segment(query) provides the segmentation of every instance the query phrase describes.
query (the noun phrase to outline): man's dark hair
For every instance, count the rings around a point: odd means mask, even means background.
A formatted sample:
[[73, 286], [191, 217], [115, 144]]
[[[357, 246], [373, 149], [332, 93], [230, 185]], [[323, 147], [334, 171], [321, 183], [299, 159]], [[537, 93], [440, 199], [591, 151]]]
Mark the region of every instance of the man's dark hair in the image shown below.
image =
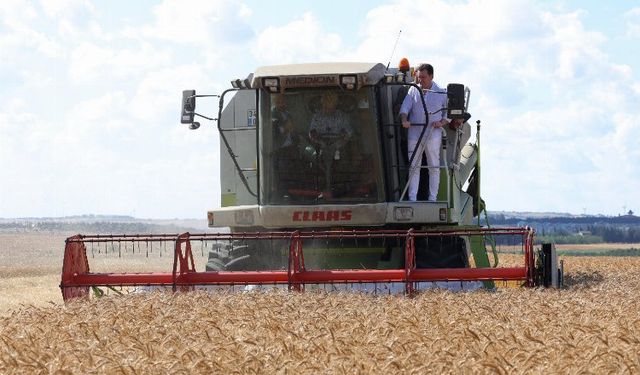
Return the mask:
[[434, 72], [433, 66], [431, 64], [427, 64], [423, 63], [422, 65], [421, 63], [417, 69], [417, 71], [425, 71], [431, 76], [433, 76]]

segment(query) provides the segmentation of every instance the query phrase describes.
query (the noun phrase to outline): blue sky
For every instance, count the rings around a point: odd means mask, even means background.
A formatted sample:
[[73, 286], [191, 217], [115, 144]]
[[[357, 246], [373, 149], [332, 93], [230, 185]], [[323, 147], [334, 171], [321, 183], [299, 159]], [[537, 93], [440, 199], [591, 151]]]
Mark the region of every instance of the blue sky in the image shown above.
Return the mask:
[[[182, 89], [194, 88], [200, 93], [220, 93], [232, 78], [243, 77], [260, 65], [320, 61], [370, 61], [387, 63], [399, 29], [403, 29], [392, 64], [405, 55], [412, 63], [429, 62], [435, 66], [437, 83], [462, 82], [472, 88], [471, 111], [475, 119], [482, 119], [483, 194], [490, 210], [546, 211], [616, 215], [625, 207], [640, 212], [640, 149], [637, 144], [640, 134], [640, 35], [640, 2], [488, 0], [460, 1], [283, 1], [277, 2], [230, 0], [192, 1], [112, 1], [56, 0], [39, 1], [3, 0], [0, 4], [0, 217], [57, 216], [84, 214], [119, 214], [158, 218], [204, 217], [206, 210], [219, 205], [218, 136], [211, 125], [194, 132], [179, 124], [179, 104]], [[216, 104], [203, 102], [198, 105], [214, 113]]]

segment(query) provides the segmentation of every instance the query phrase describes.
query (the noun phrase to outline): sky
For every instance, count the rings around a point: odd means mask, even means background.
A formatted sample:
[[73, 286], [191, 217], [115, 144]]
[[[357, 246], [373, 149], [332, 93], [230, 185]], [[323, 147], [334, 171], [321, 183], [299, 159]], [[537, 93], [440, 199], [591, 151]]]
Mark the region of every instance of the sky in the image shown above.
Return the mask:
[[[443, 86], [450, 82], [462, 82], [471, 89], [470, 110], [474, 120], [482, 120], [482, 193], [489, 210], [557, 212], [615, 215], [630, 209], [640, 213], [640, 15], [640, 2], [489, 0], [453, 1], [319, 1], [167, 0], [163, 1], [1, 0], [0, 5], [0, 217], [49, 217], [91, 214], [131, 215], [142, 218], [203, 218], [208, 210], [220, 206], [219, 167], [219, 139], [213, 123], [204, 123], [196, 132], [179, 123], [181, 91], [195, 88], [199, 94], [218, 94], [230, 87], [229, 80], [246, 76], [260, 66], [291, 63], [344, 61], [395, 63], [404, 56], [414, 65], [427, 61], [435, 67], [435, 81]], [[198, 110], [215, 116], [218, 102], [200, 98]], [[402, 29], [393, 58], [391, 51]]]

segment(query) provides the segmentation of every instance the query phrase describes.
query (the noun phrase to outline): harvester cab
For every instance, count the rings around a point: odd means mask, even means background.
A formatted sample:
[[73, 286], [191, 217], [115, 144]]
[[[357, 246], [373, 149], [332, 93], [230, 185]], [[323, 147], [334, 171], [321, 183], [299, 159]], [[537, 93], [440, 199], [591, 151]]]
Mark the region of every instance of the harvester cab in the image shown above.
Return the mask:
[[[409, 68], [387, 70], [381, 63], [320, 63], [261, 67], [244, 79], [232, 80], [232, 88], [221, 95], [218, 125], [221, 142], [221, 208], [207, 212], [209, 227], [230, 227], [233, 232], [262, 232], [272, 230], [410, 230], [447, 230], [478, 225], [479, 189], [478, 143], [467, 143], [471, 135], [467, 108], [471, 91], [460, 84], [449, 84], [447, 91], [434, 93], [447, 96], [447, 107], [430, 114], [422, 102], [425, 118], [445, 110], [449, 119], [465, 121], [461, 126], [432, 129], [423, 125], [421, 137], [428, 137], [430, 131], [442, 131], [440, 182], [436, 201], [427, 201], [424, 188], [419, 201], [407, 201], [408, 180], [412, 173], [422, 174], [423, 189], [428, 178], [425, 162], [412, 163], [408, 156], [406, 132], [400, 125], [398, 111], [408, 87], [416, 86]], [[427, 256], [418, 256], [418, 263], [442, 267], [466, 267], [472, 250], [469, 241], [453, 237], [428, 246], [435, 249], [447, 248], [447, 257], [426, 248]], [[383, 252], [377, 262], [363, 262], [364, 257], [355, 260], [360, 267], [380, 268], [385, 259], [398, 265], [402, 263], [402, 249], [381, 249], [378, 244], [371, 251]], [[182, 122], [192, 124], [195, 113], [195, 89], [183, 92]], [[489, 267], [489, 259], [482, 243], [478, 243], [474, 263]], [[265, 257], [263, 248], [259, 254], [242, 254], [249, 257]], [[214, 271], [219, 262], [213, 261], [208, 266]], [[413, 155], [423, 155], [422, 149], [415, 149]], [[320, 258], [332, 258], [327, 253]], [[422, 141], [415, 148], [424, 147]], [[341, 261], [328, 262], [339, 265]]]
[[[412, 171], [409, 164], [405, 131], [399, 126], [398, 107], [409, 85], [415, 85], [410, 74], [386, 70], [383, 64], [349, 63], [274, 66], [259, 68], [246, 79], [231, 81], [235, 88], [222, 93], [218, 124], [221, 142], [221, 208], [208, 213], [209, 227], [254, 228], [315, 228], [348, 227], [404, 228], [425, 226], [470, 224], [477, 213], [479, 194], [470, 194], [466, 191], [480, 192], [475, 185], [462, 190], [476, 166], [478, 144], [467, 144], [471, 134], [470, 125], [465, 122], [461, 127], [444, 129], [440, 171], [442, 178], [435, 202], [429, 202], [424, 198], [415, 202], [407, 200], [408, 176], [412, 173], [426, 174], [426, 167], [421, 163]], [[468, 119], [467, 106], [470, 91], [460, 84], [451, 84], [447, 92], [437, 93], [448, 97], [449, 108], [443, 108], [451, 119]], [[188, 90], [183, 93], [183, 122], [193, 124], [195, 90]], [[428, 128], [424, 127], [423, 138], [428, 136]]]
[[[480, 120], [473, 140], [468, 110], [470, 90], [462, 84], [449, 84], [446, 91], [433, 93], [446, 96], [446, 106], [430, 113], [422, 100], [426, 124], [411, 124], [422, 127], [420, 137], [428, 140], [431, 131], [442, 131], [437, 199], [428, 202], [426, 192], [420, 190], [416, 201], [407, 200], [407, 186], [411, 174], [420, 173], [421, 188], [428, 187], [425, 162], [410, 160], [406, 132], [399, 121], [398, 110], [410, 87], [422, 90], [412, 79], [412, 70], [405, 61], [398, 69], [388, 69], [380, 63], [322, 63], [261, 67], [243, 79], [232, 80], [232, 87], [219, 95], [198, 95], [194, 89], [183, 91], [181, 121], [192, 129], [200, 128], [199, 117], [217, 123], [221, 146], [220, 165], [221, 207], [207, 211], [208, 227], [221, 229], [218, 233], [134, 235], [78, 235], [67, 239], [61, 285], [65, 300], [86, 295], [97, 287], [120, 288], [172, 287], [174, 291], [240, 286], [245, 289], [266, 285], [284, 286], [296, 291], [311, 286], [332, 290], [350, 287], [376, 292], [407, 291], [443, 285], [452, 288], [495, 288], [496, 282], [528, 286], [561, 286], [563, 266], [558, 264], [554, 246], [549, 245], [537, 250], [533, 248], [534, 231], [529, 228], [490, 228], [479, 219], [485, 208], [480, 193]], [[87, 248], [117, 255], [130, 243], [132, 250], [144, 243], [150, 251], [173, 248], [172, 272], [98, 273], [90, 271]], [[217, 119], [197, 112], [196, 100], [201, 97], [219, 97]], [[496, 246], [522, 257], [519, 265], [498, 266]], [[427, 126], [429, 117], [443, 110], [454, 125], [434, 130]], [[196, 265], [192, 243], [198, 243], [207, 265]], [[423, 142], [418, 142], [412, 155], [423, 155]]]

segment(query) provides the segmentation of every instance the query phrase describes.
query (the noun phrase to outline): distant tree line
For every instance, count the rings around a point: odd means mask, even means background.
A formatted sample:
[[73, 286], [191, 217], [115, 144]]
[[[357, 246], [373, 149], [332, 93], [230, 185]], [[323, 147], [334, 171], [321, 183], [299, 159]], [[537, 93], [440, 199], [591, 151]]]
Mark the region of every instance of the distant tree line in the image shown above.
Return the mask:
[[631, 215], [615, 216], [603, 216], [549, 217], [526, 217], [522, 218], [511, 217], [507, 217], [503, 214], [495, 214], [489, 213], [489, 222], [493, 225], [517, 225], [521, 223], [535, 223], [560, 224], [601, 225], [636, 225], [640, 226], [640, 217]]
[[588, 229], [592, 236], [597, 236], [602, 238], [603, 242], [632, 243], [640, 243], [640, 227], [632, 227], [622, 228], [610, 226], [589, 226]]
[[[608, 242], [625, 243], [640, 243], [640, 217], [629, 215], [614, 217], [597, 216], [573, 217], [563, 217], [541, 218], [537, 217], [517, 218], [506, 217], [502, 214], [490, 214], [489, 223], [493, 226], [503, 226], [532, 227], [536, 232], [536, 243], [551, 242], [559, 244], [583, 244]], [[498, 241], [506, 244], [509, 240], [502, 239]]]

